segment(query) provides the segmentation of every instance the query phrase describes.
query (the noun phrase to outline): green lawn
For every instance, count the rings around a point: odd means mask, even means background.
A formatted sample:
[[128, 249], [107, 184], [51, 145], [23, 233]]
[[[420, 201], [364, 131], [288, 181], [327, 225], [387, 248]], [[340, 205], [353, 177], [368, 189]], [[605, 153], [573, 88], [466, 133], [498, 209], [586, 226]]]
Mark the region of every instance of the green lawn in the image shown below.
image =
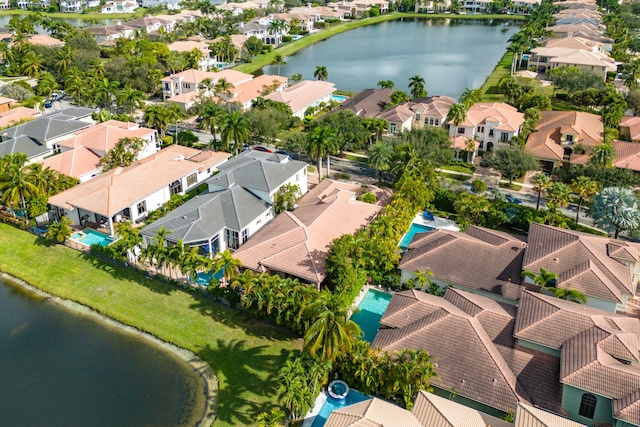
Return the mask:
[[121, 322], [151, 333], [161, 339], [192, 351], [212, 366], [219, 380], [218, 401], [218, 418], [214, 426], [252, 425], [256, 415], [276, 403], [273, 377], [278, 371], [290, 351], [301, 347], [301, 341], [253, 319], [237, 311], [225, 309], [197, 295], [177, 289], [162, 282], [146, 278], [134, 270], [118, 268], [98, 261], [81, 253], [59, 245], [52, 245], [43, 239], [0, 223], [0, 270], [19, 278], [49, 293], [81, 303]]
[[498, 85], [502, 78], [509, 75], [513, 58], [513, 53], [507, 52], [506, 53], [490, 75], [488, 77], [481, 89], [483, 93], [482, 102], [505, 102], [505, 95], [501, 94]]
[[256, 56], [251, 63], [240, 64], [232, 69], [246, 73], [251, 73], [263, 67], [271, 64], [276, 54], [280, 54], [284, 57], [289, 56], [310, 45], [326, 39], [334, 35], [363, 26], [370, 25], [392, 20], [403, 19], [493, 19], [521, 20], [525, 17], [518, 15], [470, 15], [436, 14], [396, 13], [392, 13], [375, 17], [358, 20], [336, 25], [305, 37], [276, 49], [269, 53]]

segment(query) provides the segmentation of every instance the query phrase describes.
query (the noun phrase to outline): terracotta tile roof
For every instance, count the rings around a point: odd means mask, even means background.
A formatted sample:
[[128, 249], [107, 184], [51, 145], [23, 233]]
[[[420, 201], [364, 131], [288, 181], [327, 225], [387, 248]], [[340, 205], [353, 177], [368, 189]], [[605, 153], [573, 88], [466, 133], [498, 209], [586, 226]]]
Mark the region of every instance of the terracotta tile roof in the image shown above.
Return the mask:
[[336, 90], [333, 83], [322, 81], [312, 81], [304, 80], [281, 91], [274, 92], [265, 96], [265, 99], [283, 103], [289, 106], [293, 113], [305, 109], [313, 103], [327, 96]]
[[475, 127], [480, 124], [485, 124], [489, 121], [498, 123], [495, 129], [513, 132], [517, 132], [524, 122], [524, 114], [519, 112], [516, 108], [504, 103], [476, 103], [467, 110], [466, 120], [460, 125], [466, 127]]
[[564, 111], [541, 111], [541, 118], [536, 127], [535, 132], [531, 133], [526, 144], [526, 150], [537, 157], [552, 160], [563, 160], [564, 148], [561, 144], [562, 129], [572, 128], [571, 135], [579, 135], [574, 140], [573, 144], [580, 144], [587, 148], [586, 154], [572, 154], [570, 163], [587, 163], [589, 148], [603, 143], [602, 133], [604, 128], [601, 116], [589, 113]]
[[84, 147], [78, 147], [78, 148], [61, 153], [45, 159], [41, 163], [44, 168], [49, 168], [69, 176], [76, 177], [80, 177], [90, 172], [100, 168], [100, 157], [90, 150]]
[[262, 228], [234, 253], [234, 257], [242, 261], [243, 266], [252, 270], [262, 272], [270, 270], [286, 273], [299, 278], [309, 283], [320, 284], [326, 276], [324, 260], [330, 244], [334, 239], [343, 235], [353, 233], [370, 222], [380, 210], [380, 206], [369, 204], [355, 200], [355, 194], [359, 185], [324, 180], [298, 202], [299, 207], [291, 212], [284, 212]]
[[109, 150], [113, 149], [120, 139], [127, 137], [130, 138], [144, 138], [149, 136], [155, 134], [155, 130], [139, 126], [137, 123], [123, 122], [114, 120], [110, 120], [105, 122], [97, 124], [88, 128], [74, 132], [70, 138], [60, 141], [57, 145], [70, 148], [84, 147], [89, 149], [102, 158]]
[[[504, 411], [514, 410], [518, 402], [529, 398], [505, 360], [477, 318], [469, 315], [449, 301], [448, 297], [442, 298], [416, 291], [410, 290], [395, 295], [381, 320], [383, 327], [379, 331], [372, 345], [386, 351], [399, 351], [403, 349], [426, 349], [436, 360], [435, 371], [440, 377], [431, 384], [445, 390], [455, 389], [457, 394]], [[454, 330], [457, 339], [449, 339]], [[397, 299], [403, 302], [393, 304]], [[448, 289], [447, 294], [455, 291]]]
[[551, 58], [550, 63], [566, 64], [570, 66], [573, 65], [581, 65], [601, 67], [605, 67], [607, 71], [617, 71], [617, 66], [614, 59], [610, 57], [606, 53], [578, 50], [567, 54]]
[[189, 40], [185, 40], [181, 41], [176, 41], [168, 45], [169, 51], [182, 52], [189, 52], [195, 49], [199, 50], [205, 54], [209, 54], [210, 52], [209, 46], [207, 43]]
[[13, 108], [1, 113], [0, 114], [0, 127], [4, 127], [11, 126], [15, 123], [21, 120], [31, 118], [36, 118], [41, 116], [42, 112], [38, 110], [30, 108], [19, 106], [20, 107]]
[[515, 427], [585, 427], [584, 425], [567, 419], [554, 414], [532, 406], [525, 403], [519, 403], [515, 416]]
[[[537, 272], [544, 268], [560, 276], [557, 286], [563, 288], [581, 288], [584, 294], [610, 301], [622, 302], [622, 294], [633, 294], [634, 288], [629, 268], [617, 259], [626, 260], [633, 254], [637, 258], [638, 251], [636, 244], [614, 240], [607, 238], [549, 226], [536, 223], [531, 223], [529, 230], [529, 235], [522, 265], [523, 270]], [[615, 246], [609, 246], [612, 242]]]
[[[615, 140], [612, 144], [615, 152], [616, 158], [614, 166], [618, 168], [627, 169], [635, 171], [640, 171], [640, 142], [628, 142]], [[636, 137], [640, 139], [640, 136]]]
[[413, 113], [406, 104], [394, 106], [377, 115], [376, 118], [383, 119], [388, 122], [399, 123], [405, 123], [413, 117]]
[[113, 215], [169, 185], [174, 181], [195, 172], [215, 167], [226, 160], [231, 154], [220, 152], [206, 152], [208, 158], [195, 162], [192, 158], [200, 154], [199, 150], [182, 146], [172, 145], [125, 168], [116, 168], [93, 179], [49, 198], [50, 204], [68, 209], [78, 207], [108, 217]]
[[64, 46], [65, 42], [63, 41], [45, 34], [37, 34], [28, 36], [28, 42], [34, 45], [45, 46]]
[[[399, 265], [399, 269], [410, 272], [431, 270], [435, 279], [445, 282], [487, 292], [495, 293], [509, 299], [517, 300], [522, 290], [529, 285], [520, 285], [520, 272], [525, 243], [520, 239], [506, 233], [471, 226], [463, 233], [440, 229], [427, 233], [417, 233], [410, 244]], [[469, 256], [469, 254], [484, 254], [481, 256]], [[491, 259], [491, 263], [487, 263], [486, 259]]]
[[248, 81], [237, 85], [231, 90], [232, 94], [232, 98], [228, 99], [227, 102], [239, 102], [244, 104], [257, 98], [265, 92], [266, 87], [273, 85], [277, 82], [280, 88], [285, 86], [288, 80], [287, 77], [270, 75], [260, 75]]
[[196, 85], [200, 84], [204, 79], [208, 78], [216, 82], [221, 78], [225, 78], [230, 83], [234, 85], [234, 86], [252, 79], [252, 75], [228, 69], [217, 72], [210, 72], [193, 69], [189, 69], [163, 78], [161, 81], [166, 82], [170, 82], [174, 79], [181, 79], [182, 82], [195, 84]]
[[[450, 141], [452, 142], [452, 148], [456, 150], [467, 150], [467, 143], [469, 139], [469, 138], [462, 136], [453, 136], [455, 137], [450, 137]], [[472, 139], [475, 148], [473, 149], [477, 150], [478, 149], [480, 145], [480, 141]]]
[[424, 427], [513, 427], [512, 424], [440, 396], [423, 391], [419, 391], [412, 412]]
[[422, 115], [430, 117], [438, 117], [442, 120], [446, 118], [451, 107], [456, 101], [452, 98], [445, 96], [433, 96], [428, 98], [414, 99], [408, 103], [410, 109], [416, 113], [420, 113]]
[[331, 412], [325, 423], [325, 427], [353, 427], [357, 426], [368, 427], [393, 427], [397, 426], [410, 427], [423, 427], [423, 425], [416, 419], [412, 413], [400, 407], [377, 398], [373, 398], [368, 400], [337, 409]]
[[[245, 35], [239, 34], [232, 34], [231, 36], [230, 34], [231, 41], [234, 46], [240, 50], [241, 50], [244, 45], [249, 37]], [[223, 37], [219, 37], [212, 40], [211, 43], [215, 43], [218, 42], [223, 41]]]
[[389, 96], [392, 94], [393, 90], [389, 89], [365, 89], [354, 96], [346, 100], [339, 108], [339, 110], [351, 110], [358, 116], [366, 118], [373, 118], [382, 112], [383, 112], [390, 102]]
[[620, 127], [628, 127], [630, 131], [630, 136], [632, 141], [640, 140], [640, 117], [623, 117], [620, 123]]

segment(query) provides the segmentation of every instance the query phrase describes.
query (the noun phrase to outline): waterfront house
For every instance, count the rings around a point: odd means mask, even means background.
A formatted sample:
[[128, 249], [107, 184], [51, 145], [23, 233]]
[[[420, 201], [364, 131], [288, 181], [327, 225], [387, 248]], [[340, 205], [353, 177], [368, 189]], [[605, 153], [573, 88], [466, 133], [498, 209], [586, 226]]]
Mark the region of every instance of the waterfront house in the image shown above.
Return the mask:
[[157, 7], [162, 7], [168, 10], [181, 10], [181, 0], [142, 0], [142, 7], [148, 8]]
[[270, 93], [282, 91], [286, 87], [288, 80], [286, 77], [282, 76], [269, 75], [263, 74], [235, 86], [227, 93], [217, 93], [218, 98], [238, 109], [245, 111], [250, 109], [254, 100], [262, 96], [266, 93]]
[[209, 47], [209, 43], [203, 41], [187, 40], [179, 40], [181, 41], [176, 41], [168, 45], [169, 51], [181, 53], [190, 52], [194, 50], [194, 49], [198, 51], [202, 54], [202, 58], [198, 64], [198, 69], [202, 71], [207, 71], [212, 68], [214, 68], [217, 62], [216, 58], [211, 56], [211, 51]]
[[345, 101], [338, 109], [341, 110], [352, 110], [356, 116], [366, 118], [373, 118], [384, 111], [390, 103], [390, 96], [394, 91], [390, 89], [365, 89]]
[[209, 177], [231, 156], [229, 153], [204, 151], [177, 145], [172, 145], [146, 158], [139, 160], [127, 167], [117, 167], [94, 178], [49, 198], [51, 220], [56, 220], [62, 216], [68, 217], [73, 225], [82, 225], [88, 222], [97, 224], [112, 236], [115, 234], [114, 223], [123, 220], [129, 220], [135, 223], [143, 222], [148, 212], [157, 209], [175, 194], [183, 194], [192, 189]]
[[282, 103], [290, 107], [292, 111], [292, 116], [304, 119], [306, 112], [309, 108], [316, 108], [321, 104], [329, 104], [332, 96], [336, 89], [333, 83], [322, 81], [315, 81], [303, 80], [303, 81], [279, 91], [273, 92], [264, 96], [265, 99]]
[[241, 261], [244, 268], [260, 273], [278, 274], [284, 277], [298, 278], [301, 282], [315, 285], [319, 289], [326, 276], [325, 258], [333, 240], [345, 234], [351, 234], [370, 223], [380, 210], [382, 206], [365, 203], [357, 200], [356, 195], [361, 186], [327, 179], [321, 182], [305, 196], [298, 201], [297, 206], [293, 211], [285, 211], [264, 227], [235, 252], [234, 256]]
[[417, 1], [414, 9], [415, 13], [445, 13], [449, 8], [452, 0], [420, 0]]
[[433, 96], [425, 98], [417, 98], [409, 102], [408, 105], [411, 110], [414, 114], [412, 128], [435, 127], [440, 127], [444, 126], [451, 106], [456, 102], [454, 99], [446, 96]]
[[65, 45], [65, 41], [50, 36], [46, 34], [36, 34], [28, 36], [28, 43], [36, 46], [57, 47], [61, 47]]
[[106, 2], [101, 9], [101, 13], [105, 14], [120, 13], [133, 13], [138, 6], [137, 2], [128, 0], [114, 0]]
[[0, 157], [4, 155], [19, 152], [25, 153], [28, 157], [30, 162], [37, 162], [52, 154], [58, 147], [57, 143], [74, 132], [91, 126], [94, 122], [91, 117], [93, 110], [86, 108], [69, 108], [55, 112], [36, 118], [32, 121], [8, 128], [0, 132]]
[[130, 38], [135, 34], [135, 29], [126, 25], [118, 24], [113, 25], [96, 27], [89, 27], [85, 29], [94, 37], [99, 44], [114, 41], [121, 37]]
[[[215, 84], [219, 79], [224, 78], [235, 87], [254, 78], [252, 75], [232, 70], [223, 70], [219, 72], [210, 72], [192, 69], [190, 69], [166, 77], [161, 79], [163, 95], [163, 99], [169, 101], [178, 95], [193, 93], [195, 96], [201, 88], [200, 85], [203, 80], [210, 79]], [[205, 94], [211, 96], [216, 94]]]
[[160, 149], [157, 139], [155, 130], [142, 127], [135, 123], [129, 123], [110, 120], [76, 132], [57, 143], [61, 153], [45, 159], [41, 162], [44, 168], [48, 167], [69, 176], [75, 177], [84, 182], [99, 175], [102, 167], [100, 161], [122, 138], [139, 138], [145, 142], [137, 156], [136, 161], [156, 153]]
[[187, 246], [200, 248], [202, 253], [214, 255], [227, 249], [236, 250], [273, 218], [274, 212], [272, 207], [274, 194], [285, 184], [295, 184], [299, 186], [302, 194], [307, 192], [306, 173], [306, 163], [292, 160], [286, 156], [250, 151], [220, 166], [220, 172], [208, 180], [208, 191], [200, 194], [141, 230], [141, 234], [146, 245], [156, 235], [156, 231], [163, 227], [173, 232], [166, 236], [167, 244], [175, 244], [180, 240]]
[[413, 121], [414, 114], [407, 104], [400, 104], [392, 107], [378, 114], [376, 118], [385, 120], [388, 124], [389, 134], [411, 130]]
[[530, 134], [525, 145], [525, 150], [538, 158], [542, 169], [551, 172], [557, 165], [567, 166], [571, 164], [586, 164], [589, 159], [589, 154], [592, 147], [603, 143], [603, 121], [600, 115], [582, 112], [564, 111], [540, 111], [541, 117], [537, 124], [535, 131]]
[[451, 137], [464, 137], [468, 139], [477, 139], [480, 143], [480, 149], [488, 151], [498, 148], [500, 144], [510, 144], [511, 140], [514, 136], [518, 135], [524, 122], [524, 114], [519, 112], [516, 108], [505, 103], [476, 103], [468, 109], [465, 120], [456, 127], [453, 123], [449, 123], [449, 133]]

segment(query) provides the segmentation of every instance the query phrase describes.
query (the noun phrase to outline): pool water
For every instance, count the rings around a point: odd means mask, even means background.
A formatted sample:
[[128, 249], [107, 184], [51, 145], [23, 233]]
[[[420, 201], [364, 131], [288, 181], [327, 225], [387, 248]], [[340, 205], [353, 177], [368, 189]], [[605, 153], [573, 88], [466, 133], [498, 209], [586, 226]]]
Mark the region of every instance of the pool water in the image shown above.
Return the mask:
[[416, 233], [428, 232], [433, 230], [436, 228], [416, 223], [412, 223], [410, 227], [408, 232], [405, 234], [400, 243], [399, 246], [401, 249], [406, 250], [410, 243]]
[[370, 399], [370, 397], [351, 389], [349, 393], [345, 399], [338, 401], [328, 397], [314, 421], [311, 427], [323, 427], [331, 412], [334, 410]]
[[211, 279], [215, 277], [216, 279], [220, 281], [222, 279], [223, 275], [223, 270], [221, 269], [214, 274], [212, 271], [207, 272], [203, 272], [197, 273], [196, 280], [195, 278], [195, 283], [199, 285], [208, 286], [210, 283]]
[[71, 235], [70, 239], [76, 241], [85, 245], [90, 246], [96, 244], [105, 247], [114, 242], [116, 239], [103, 233], [89, 229], [87, 229], [82, 232], [75, 233]]
[[342, 103], [343, 102], [347, 99], [347, 96], [337, 95], [332, 95], [332, 100], [338, 102]]
[[392, 298], [391, 294], [371, 289], [369, 289], [358, 306], [359, 310], [350, 317], [360, 327], [364, 334], [363, 339], [371, 344], [374, 340], [380, 326], [380, 321]]

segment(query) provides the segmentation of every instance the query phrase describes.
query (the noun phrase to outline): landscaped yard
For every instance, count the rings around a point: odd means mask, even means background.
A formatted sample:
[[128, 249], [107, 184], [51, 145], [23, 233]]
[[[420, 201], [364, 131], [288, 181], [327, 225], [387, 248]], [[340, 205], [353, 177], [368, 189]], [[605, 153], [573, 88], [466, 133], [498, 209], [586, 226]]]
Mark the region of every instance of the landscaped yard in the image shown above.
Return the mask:
[[218, 418], [214, 426], [254, 425], [255, 416], [276, 403], [273, 376], [277, 373], [290, 351], [301, 347], [301, 340], [264, 325], [237, 311], [226, 309], [198, 296], [175, 288], [162, 282], [146, 278], [134, 270], [119, 268], [103, 263], [81, 253], [59, 245], [51, 246], [49, 241], [0, 223], [0, 270], [17, 277], [43, 290], [64, 298], [79, 302], [117, 320], [153, 334], [161, 339], [192, 351], [211, 365], [219, 379], [218, 402]]
[[513, 53], [507, 52], [489, 76], [481, 89], [483, 93], [482, 102], [504, 102], [505, 98], [504, 94], [501, 94], [498, 85], [502, 79], [510, 74], [511, 66], [513, 58]]

